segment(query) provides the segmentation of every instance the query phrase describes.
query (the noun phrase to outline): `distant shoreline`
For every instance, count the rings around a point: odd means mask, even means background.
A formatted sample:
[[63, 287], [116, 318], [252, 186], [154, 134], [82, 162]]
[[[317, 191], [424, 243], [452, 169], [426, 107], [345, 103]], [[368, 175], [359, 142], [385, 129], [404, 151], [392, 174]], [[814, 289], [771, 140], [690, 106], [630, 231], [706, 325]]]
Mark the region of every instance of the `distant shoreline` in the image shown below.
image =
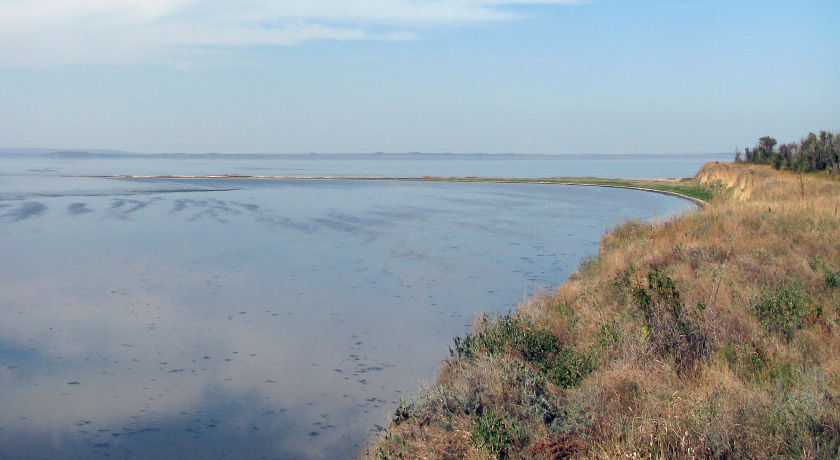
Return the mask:
[[448, 160], [452, 159], [469, 160], [485, 160], [490, 159], [513, 160], [525, 159], [536, 160], [568, 160], [585, 159], [593, 157], [608, 158], [624, 158], [628, 157], [653, 158], [707, 157], [714, 156], [731, 157], [731, 153], [722, 152], [702, 153], [561, 153], [554, 154], [535, 153], [437, 152], [373, 152], [367, 153], [359, 152], [329, 153], [323, 152], [299, 153], [140, 153], [115, 150], [92, 150], [33, 148], [0, 148], [0, 156], [29, 156], [56, 159], [220, 159], [249, 160], [253, 159], [334, 160], [354, 160], [358, 159], [369, 160], [415, 160], [419, 159], [434, 160]]
[[225, 180], [229, 179], [252, 180], [311, 180], [386, 181], [439, 182], [507, 183], [522, 183], [592, 186], [630, 189], [663, 194], [688, 199], [701, 206], [705, 206], [713, 195], [710, 190], [692, 183], [690, 178], [680, 179], [607, 179], [588, 177], [521, 178], [458, 177], [442, 177], [434, 176], [412, 177], [338, 176], [273, 176], [251, 175], [234, 175], [222, 174], [220, 175], [69, 175], [64, 177], [98, 178], [119, 179], [158, 179], [162, 180], [177, 179], [218, 179]]

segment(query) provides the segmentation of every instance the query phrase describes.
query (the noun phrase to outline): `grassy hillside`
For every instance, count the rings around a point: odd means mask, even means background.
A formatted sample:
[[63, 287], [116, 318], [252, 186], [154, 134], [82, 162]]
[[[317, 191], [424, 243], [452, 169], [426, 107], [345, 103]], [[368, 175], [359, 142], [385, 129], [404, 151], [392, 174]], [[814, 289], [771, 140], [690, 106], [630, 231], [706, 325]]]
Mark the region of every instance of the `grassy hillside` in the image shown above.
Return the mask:
[[624, 222], [602, 238], [599, 257], [586, 261], [557, 292], [544, 293], [506, 316], [477, 318], [472, 333], [456, 340], [434, 386], [398, 408], [385, 435], [373, 441], [362, 458], [490, 459], [495, 458], [838, 458], [840, 448], [840, 182], [830, 177], [779, 172], [765, 166], [734, 164], [706, 164], [688, 186], [708, 188], [715, 195], [707, 207], [655, 225], [637, 221]]

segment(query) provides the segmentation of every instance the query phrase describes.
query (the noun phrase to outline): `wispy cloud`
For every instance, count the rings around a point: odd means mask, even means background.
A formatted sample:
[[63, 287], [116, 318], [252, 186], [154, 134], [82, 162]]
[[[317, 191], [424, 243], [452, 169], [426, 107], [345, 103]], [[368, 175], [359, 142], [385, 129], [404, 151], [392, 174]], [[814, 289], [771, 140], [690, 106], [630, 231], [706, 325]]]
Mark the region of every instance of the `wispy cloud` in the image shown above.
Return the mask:
[[517, 15], [509, 6], [528, 4], [576, 4], [581, 0], [248, 0], [234, 2], [222, 2], [211, 0], [0, 0], [0, 66], [19, 66], [98, 62], [139, 62], [199, 51], [211, 47], [246, 47], [264, 45], [290, 45], [310, 40], [408, 40], [416, 38], [419, 27], [442, 24], [468, 24], [516, 19]]
[[680, 3], [678, 4], [668, 4], [664, 5], [664, 9], [668, 10], [681, 11], [700, 11], [705, 8], [700, 4], [692, 4]]

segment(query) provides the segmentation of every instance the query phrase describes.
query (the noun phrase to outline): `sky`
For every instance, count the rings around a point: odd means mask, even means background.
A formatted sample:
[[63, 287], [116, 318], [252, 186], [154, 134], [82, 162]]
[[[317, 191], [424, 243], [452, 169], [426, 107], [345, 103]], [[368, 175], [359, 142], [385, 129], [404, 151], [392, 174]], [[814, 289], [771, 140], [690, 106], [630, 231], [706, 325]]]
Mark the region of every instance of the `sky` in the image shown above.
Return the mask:
[[839, 1], [553, 0], [193, 0], [0, 0], [0, 148], [110, 149], [141, 153], [327, 153], [418, 152], [557, 154], [620, 153], [722, 153], [753, 146], [765, 134], [792, 143], [811, 132], [840, 130], [840, 5]]

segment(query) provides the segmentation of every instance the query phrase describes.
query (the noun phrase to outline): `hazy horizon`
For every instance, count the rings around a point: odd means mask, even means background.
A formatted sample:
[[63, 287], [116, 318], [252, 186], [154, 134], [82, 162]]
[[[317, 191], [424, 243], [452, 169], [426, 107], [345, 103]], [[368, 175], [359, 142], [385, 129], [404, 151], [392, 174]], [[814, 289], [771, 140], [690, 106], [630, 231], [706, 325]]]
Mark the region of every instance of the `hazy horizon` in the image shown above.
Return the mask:
[[156, 153], [127, 151], [110, 149], [87, 149], [83, 148], [73, 149], [66, 148], [20, 147], [13, 147], [9, 148], [0, 148], [0, 154], [18, 154], [27, 155], [73, 153], [98, 155], [131, 156], [309, 156], [313, 155], [334, 156], [416, 156], [495, 157], [575, 157], [598, 156], [689, 156], [734, 155], [734, 152], [698, 152], [676, 153], [612, 153], [602, 152], [581, 154], [565, 153], [543, 154], [526, 154], [510, 152], [495, 153], [479, 152], [422, 152], [416, 151], [394, 152], [319, 152], [297, 153], [251, 152], [224, 153], [220, 152], [164, 152]]

